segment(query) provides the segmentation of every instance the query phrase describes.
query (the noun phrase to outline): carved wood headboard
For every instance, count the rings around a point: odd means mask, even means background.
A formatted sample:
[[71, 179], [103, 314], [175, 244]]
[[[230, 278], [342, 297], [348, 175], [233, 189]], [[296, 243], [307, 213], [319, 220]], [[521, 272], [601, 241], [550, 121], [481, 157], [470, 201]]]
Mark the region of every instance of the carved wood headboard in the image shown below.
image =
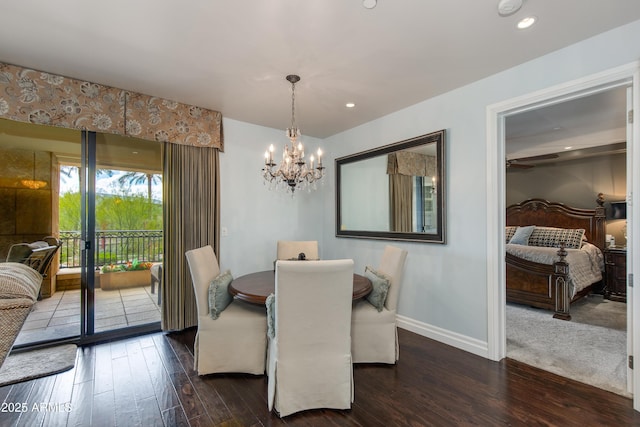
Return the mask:
[[570, 207], [561, 203], [551, 202], [541, 199], [530, 199], [506, 208], [506, 226], [523, 226], [532, 225], [573, 229], [585, 229], [585, 235], [588, 241], [602, 250], [605, 248], [605, 208], [601, 205], [602, 201], [598, 201], [599, 206], [594, 209], [585, 209]]

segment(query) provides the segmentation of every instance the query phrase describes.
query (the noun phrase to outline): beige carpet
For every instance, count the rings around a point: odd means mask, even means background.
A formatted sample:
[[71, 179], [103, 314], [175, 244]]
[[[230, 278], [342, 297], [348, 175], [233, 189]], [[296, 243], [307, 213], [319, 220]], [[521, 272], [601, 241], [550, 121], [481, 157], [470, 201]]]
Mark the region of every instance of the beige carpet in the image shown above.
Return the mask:
[[0, 386], [16, 383], [59, 373], [73, 368], [75, 364], [77, 349], [76, 345], [72, 344], [64, 345], [12, 354], [8, 356], [0, 369]]
[[600, 295], [591, 295], [577, 301], [571, 305], [572, 322], [587, 324], [609, 328], [622, 331], [626, 331], [627, 321], [627, 308], [625, 303], [606, 300]]
[[626, 304], [605, 300], [597, 296], [590, 296], [580, 304], [572, 305], [572, 321], [565, 321], [554, 319], [549, 311], [513, 304], [507, 304], [507, 319], [506, 323], [507, 341], [507, 357], [526, 363], [551, 372], [625, 396], [630, 397], [626, 390]]

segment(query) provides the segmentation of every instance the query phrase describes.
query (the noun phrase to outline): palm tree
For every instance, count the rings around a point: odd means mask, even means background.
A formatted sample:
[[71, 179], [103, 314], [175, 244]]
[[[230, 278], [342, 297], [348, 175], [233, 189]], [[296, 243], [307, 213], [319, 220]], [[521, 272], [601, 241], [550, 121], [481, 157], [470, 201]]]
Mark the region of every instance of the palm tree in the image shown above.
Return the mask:
[[[79, 171], [80, 167], [79, 166], [67, 165], [61, 165], [60, 170], [60, 178], [62, 183], [66, 183], [70, 180], [75, 179], [79, 187], [80, 175]], [[105, 177], [111, 177], [114, 175], [114, 171], [109, 169], [97, 169], [96, 174], [96, 178]], [[78, 189], [74, 191], [79, 191]]]
[[147, 184], [147, 194], [149, 202], [153, 201], [152, 200], [152, 185], [161, 183], [161, 177], [159, 174], [155, 174], [142, 172], [127, 172], [118, 178], [118, 182], [122, 185], [128, 184], [131, 185]]

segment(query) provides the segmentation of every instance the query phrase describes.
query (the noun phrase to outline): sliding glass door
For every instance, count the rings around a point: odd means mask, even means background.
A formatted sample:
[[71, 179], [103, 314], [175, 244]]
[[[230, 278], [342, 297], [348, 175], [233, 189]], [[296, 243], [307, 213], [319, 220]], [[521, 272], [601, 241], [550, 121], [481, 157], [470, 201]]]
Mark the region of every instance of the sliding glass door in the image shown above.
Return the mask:
[[[0, 167], [0, 195], [3, 207], [0, 217], [0, 262], [5, 262], [9, 247], [16, 243], [31, 243], [52, 234], [63, 242], [42, 284], [42, 300], [37, 301], [16, 341], [16, 347], [65, 339], [88, 341], [159, 329], [160, 311], [160, 284], [158, 279], [151, 286], [153, 275], [158, 278], [162, 259], [162, 144], [156, 142], [0, 120], [0, 152], [5, 160]], [[40, 188], [27, 187], [26, 181], [43, 182]]]
[[[87, 284], [86, 297], [88, 302], [87, 307], [94, 307], [93, 313], [87, 313], [87, 319], [94, 319], [93, 323], [87, 321], [87, 333], [116, 333], [120, 330], [145, 327], [154, 324], [159, 328], [162, 254], [162, 144], [156, 142], [98, 134], [95, 139], [95, 163], [88, 157], [86, 170], [94, 184], [88, 187], [95, 189], [85, 196], [87, 211], [94, 213], [87, 216], [86, 239], [92, 239], [87, 256]], [[88, 154], [93, 154], [89, 144]]]
[[[14, 244], [33, 244], [50, 236], [61, 237], [60, 228], [62, 223], [72, 224], [79, 233], [79, 195], [75, 199], [73, 215], [67, 215], [68, 211], [61, 214], [60, 203], [62, 188], [75, 182], [76, 192], [78, 186], [76, 173], [75, 180], [60, 173], [60, 161], [76, 162], [76, 171], [80, 158], [80, 131], [23, 123], [2, 119], [0, 123], [0, 228], [0, 261], [8, 262], [7, 255]], [[30, 345], [34, 343], [78, 337], [81, 333], [80, 280], [79, 261], [76, 269], [66, 265], [67, 247], [63, 246], [57, 252], [43, 278], [40, 291], [41, 298], [33, 306], [16, 339], [14, 346]]]

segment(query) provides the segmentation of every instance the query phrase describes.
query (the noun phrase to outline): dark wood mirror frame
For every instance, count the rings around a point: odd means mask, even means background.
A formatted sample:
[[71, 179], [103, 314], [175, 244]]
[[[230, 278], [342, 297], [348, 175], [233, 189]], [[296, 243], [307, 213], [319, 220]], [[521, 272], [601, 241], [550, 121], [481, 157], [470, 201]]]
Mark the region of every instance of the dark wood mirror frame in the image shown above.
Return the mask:
[[[445, 129], [432, 133], [369, 150], [338, 158], [335, 160], [336, 180], [336, 237], [381, 239], [410, 241], [445, 244], [445, 224], [446, 220], [445, 203], [445, 173], [444, 169], [445, 161]], [[426, 232], [415, 232], [365, 229], [368, 227], [352, 227], [364, 229], [351, 229], [345, 226], [343, 222], [344, 217], [343, 212], [344, 204], [342, 200], [345, 184], [345, 172], [343, 168], [355, 163], [381, 156], [385, 156], [402, 151], [416, 151], [425, 146], [430, 146], [430, 151], [435, 153], [435, 171], [433, 187], [436, 202], [432, 212], [436, 215], [435, 227]], [[371, 194], [375, 194], [367, 178], [363, 176], [363, 181], [368, 181], [361, 186], [366, 200], [366, 189], [371, 190]], [[361, 204], [362, 209], [367, 210], [367, 205]], [[383, 189], [381, 193], [385, 191], [389, 194], [389, 189]], [[387, 160], [381, 159], [385, 163]], [[387, 171], [382, 172], [386, 175]]]

